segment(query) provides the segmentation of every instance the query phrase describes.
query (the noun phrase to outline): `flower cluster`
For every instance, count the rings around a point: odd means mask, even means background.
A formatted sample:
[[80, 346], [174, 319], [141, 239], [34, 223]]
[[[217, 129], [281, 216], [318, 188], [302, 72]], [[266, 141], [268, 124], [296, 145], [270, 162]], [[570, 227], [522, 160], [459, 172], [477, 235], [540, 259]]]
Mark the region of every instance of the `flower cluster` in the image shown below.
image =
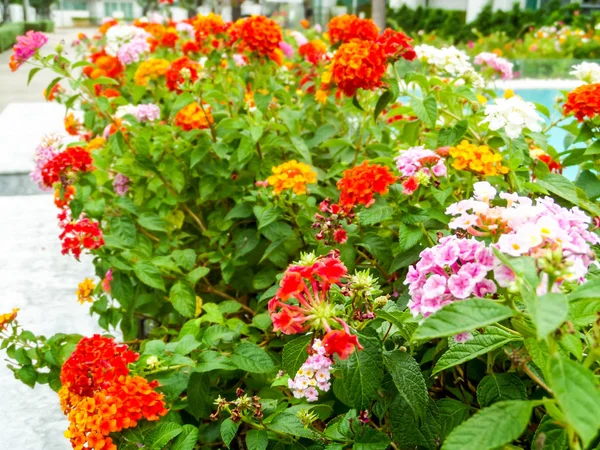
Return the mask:
[[346, 43], [354, 39], [369, 41], [373, 41], [376, 40], [379, 34], [379, 29], [375, 23], [369, 19], [362, 19], [354, 15], [341, 15], [332, 18], [328, 24], [328, 34], [330, 41], [333, 45], [340, 43]]
[[319, 395], [318, 389], [323, 392], [328, 392], [331, 387], [330, 379], [331, 375], [330, 370], [333, 363], [332, 359], [326, 355], [326, 350], [320, 339], [315, 339], [310, 348], [310, 355], [297, 372], [294, 378], [288, 379], [288, 386], [292, 391], [295, 398], [306, 398], [308, 402], [313, 402], [318, 400]]
[[13, 47], [13, 53], [10, 58], [9, 67], [14, 72], [25, 62], [35, 55], [37, 51], [47, 43], [48, 39], [43, 33], [31, 30], [24, 35], [16, 37], [16, 43]]
[[403, 33], [398, 31], [392, 30], [388, 28], [384, 32], [378, 39], [378, 41], [381, 45], [386, 58], [392, 61], [395, 61], [402, 58], [409, 61], [413, 60], [418, 56], [411, 45], [412, 39]]
[[382, 86], [382, 79], [386, 72], [387, 68], [387, 62], [383, 47], [378, 42], [371, 41], [354, 40], [341, 45], [334, 55], [332, 62], [322, 77], [323, 84], [328, 84], [334, 82], [343, 91], [345, 95], [350, 97], [354, 96], [358, 89], [372, 90]]
[[213, 121], [210, 104], [201, 106], [198, 102], [193, 102], [178, 111], [175, 117], [175, 125], [176, 125], [186, 131], [190, 131], [196, 129], [204, 129], [209, 128]]
[[113, 181], [113, 188], [116, 195], [120, 196], [124, 196], [128, 192], [129, 188], [130, 179], [126, 176], [122, 174], [118, 173], [115, 177]]
[[513, 64], [506, 59], [499, 56], [494, 53], [487, 52], [483, 52], [475, 56], [474, 63], [492, 69], [496, 73], [498, 73], [503, 80], [509, 80], [513, 78]]
[[298, 50], [300, 55], [307, 61], [314, 65], [317, 65], [322, 62], [327, 60], [327, 47], [323, 41], [317, 40], [313, 40], [299, 46]]
[[482, 297], [488, 294], [494, 294], [497, 289], [496, 285], [491, 279], [487, 278], [489, 272], [494, 268], [495, 260], [492, 252], [485, 244], [474, 239], [461, 239], [455, 236], [449, 236], [441, 239], [437, 245], [426, 249], [421, 252], [419, 261], [409, 269], [405, 282], [409, 287], [410, 300], [408, 304], [410, 310], [415, 317], [421, 314], [424, 318], [437, 311], [447, 304], [473, 296]]
[[575, 65], [571, 68], [573, 69], [569, 74], [574, 76], [578, 79], [588, 84], [600, 83], [600, 65], [596, 63], [583, 62], [578, 65]]
[[55, 134], [49, 134], [43, 138], [41, 142], [36, 149], [34, 158], [35, 162], [35, 166], [30, 175], [31, 180], [36, 183], [41, 190], [50, 190], [51, 187], [47, 187], [44, 183], [42, 174], [42, 170], [47, 163], [55, 157], [56, 157], [59, 152], [59, 147], [62, 142], [62, 136]]
[[55, 189], [54, 196], [54, 202], [57, 208], [62, 209], [69, 205], [71, 201], [74, 197], [76, 193], [76, 188], [72, 185], [61, 185]]
[[143, 86], [147, 86], [150, 80], [155, 80], [166, 74], [169, 69], [170, 65], [169, 61], [162, 59], [152, 58], [142, 62], [139, 66], [138, 66], [134, 75], [134, 81], [136, 85]]
[[342, 179], [338, 181], [337, 186], [340, 191], [340, 206], [346, 209], [352, 209], [355, 205], [361, 204], [369, 208], [375, 201], [374, 196], [375, 192], [382, 195], [388, 192], [388, 186], [395, 182], [396, 178], [388, 167], [376, 164], [372, 164], [368, 161], [364, 161], [363, 163], [350, 169], [344, 171]]
[[56, 183], [61, 182], [64, 184], [70, 184], [69, 179], [74, 173], [81, 172], [90, 172], [93, 168], [92, 163], [92, 159], [88, 151], [80, 147], [69, 147], [46, 162], [41, 171], [41, 175], [43, 183], [47, 188], [51, 188]]
[[446, 177], [447, 171], [444, 159], [431, 150], [418, 146], [400, 152], [400, 155], [395, 158], [395, 162], [403, 180], [402, 183], [404, 189], [403, 194], [410, 195], [416, 191], [420, 185], [427, 186], [430, 182], [432, 177]]
[[[338, 284], [347, 273], [347, 269], [333, 252], [332, 254], [316, 259], [312, 254], [306, 255], [304, 263], [290, 265], [286, 271], [280, 283], [280, 287], [273, 299], [269, 301], [268, 307], [275, 331], [280, 331], [285, 334], [295, 334], [304, 332], [309, 328], [316, 330], [325, 330], [323, 344], [328, 355], [337, 354], [340, 359], [345, 359], [357, 348], [362, 349], [356, 335], [352, 335], [346, 322], [337, 316], [335, 306], [329, 302], [328, 295], [332, 284]], [[341, 325], [343, 329], [332, 329], [332, 325], [337, 326]], [[296, 301], [297, 305], [289, 302], [292, 298]]]
[[460, 78], [476, 87], [483, 87], [484, 82], [481, 76], [477, 74], [472, 66], [466, 53], [452, 46], [443, 48], [438, 48], [425, 44], [415, 46], [414, 50], [418, 59], [424, 63], [429, 65], [434, 71], [451, 76], [451, 77]]
[[558, 173], [562, 173], [562, 166], [559, 161], [554, 160], [551, 155], [550, 155], [538, 147], [533, 146], [530, 150], [529, 155], [535, 160], [541, 161], [546, 164], [551, 172]]
[[88, 302], [90, 303], [93, 302], [93, 298], [91, 296], [96, 286], [92, 280], [86, 277], [80, 284], [79, 282], [78, 288], [76, 292], [77, 297], [77, 301], [81, 304]]
[[95, 53], [90, 56], [90, 62], [94, 65], [83, 67], [83, 73], [93, 80], [104, 76], [109, 77], [114, 79], [119, 77], [125, 69], [116, 56], [108, 55], [104, 49], [102, 51]]
[[198, 15], [192, 20], [192, 24], [195, 30], [196, 38], [200, 43], [202, 40], [212, 36], [213, 37], [225, 32], [227, 26], [221, 17], [213, 13], [209, 13], [208, 15]]
[[77, 119], [73, 113], [70, 113], [65, 116], [64, 120], [64, 124], [65, 130], [68, 134], [73, 136], [77, 136], [83, 127], [82, 123]]
[[62, 254], [67, 254], [71, 253], [78, 260], [84, 248], [90, 250], [98, 249], [104, 245], [103, 235], [98, 223], [85, 217], [75, 221], [70, 219], [70, 214], [68, 210], [64, 210], [58, 215], [59, 221], [59, 225], [62, 230], [59, 238], [62, 242]]
[[7, 326], [9, 324], [15, 320], [17, 316], [19, 310], [18, 308], [14, 308], [13, 307], [12, 312], [8, 313], [0, 314], [0, 331], [3, 331]]
[[[344, 219], [349, 225], [354, 217], [354, 213], [337, 204], [331, 204], [329, 197], [320, 203], [319, 210], [322, 214], [318, 213], [315, 214], [315, 221], [311, 228], [320, 230], [315, 236], [318, 241], [323, 241], [325, 245], [329, 245], [332, 241], [343, 245], [348, 239], [347, 233], [343, 226]], [[326, 216], [321, 215], [326, 214]]]
[[264, 16], [252, 16], [235, 23], [234, 35], [242, 41], [242, 47], [252, 52], [255, 52], [262, 56], [267, 56], [271, 57], [279, 49], [279, 45], [282, 40], [282, 31], [280, 26], [275, 21]]
[[148, 39], [151, 35], [143, 29], [136, 26], [122, 25], [118, 25], [110, 28], [106, 33], [106, 42], [105, 51], [110, 56], [117, 57], [121, 64], [126, 65], [140, 61], [141, 55], [150, 51], [150, 46]]
[[317, 176], [313, 169], [308, 164], [292, 160], [271, 168], [273, 174], [266, 179], [268, 185], [273, 186], [275, 195], [278, 195], [285, 190], [292, 190], [296, 195], [301, 195], [307, 193], [307, 185], [316, 183]]
[[567, 100], [563, 106], [563, 111], [565, 115], [573, 113], [579, 122], [584, 121], [586, 118], [593, 119], [600, 113], [600, 83], [595, 84], [588, 84], [580, 86], [567, 95]]
[[181, 92], [180, 87], [186, 81], [194, 82], [198, 79], [200, 67], [198, 63], [190, 60], [186, 57], [182, 57], [172, 62], [165, 74], [166, 78], [166, 85], [168, 89], [172, 91]]
[[131, 115], [135, 117], [139, 122], [150, 122], [158, 120], [160, 117], [160, 106], [153, 104], [142, 104], [138, 105], [127, 105], [119, 106], [116, 111], [115, 116], [118, 118], [122, 118], [126, 115]]
[[533, 132], [538, 132], [542, 130], [541, 123], [542, 119], [538, 114], [535, 105], [531, 102], [527, 102], [516, 95], [507, 99], [501, 98], [495, 99], [495, 104], [488, 105], [485, 109], [485, 119], [480, 123], [489, 123], [489, 129], [494, 131], [503, 129], [509, 138], [514, 139], [520, 136], [524, 129], [528, 129]]
[[495, 153], [488, 145], [476, 145], [464, 140], [459, 145], [449, 148], [449, 155], [455, 159], [452, 163], [452, 167], [458, 170], [467, 170], [488, 176], [494, 176], [508, 173], [508, 169], [502, 165], [502, 156]]
[[139, 355], [129, 350], [126, 345], [117, 345], [113, 339], [95, 335], [90, 338], [83, 338], [77, 345], [74, 351], [62, 367], [60, 379], [63, 385], [59, 392], [62, 408], [70, 423], [65, 435], [71, 442], [74, 448], [116, 450], [116, 446], [109, 435], [127, 428], [135, 427], [142, 418], [153, 422], [167, 413], [162, 395], [153, 389], [159, 384], [155, 381], [150, 382], [144, 378], [130, 375], [128, 365], [138, 359]]

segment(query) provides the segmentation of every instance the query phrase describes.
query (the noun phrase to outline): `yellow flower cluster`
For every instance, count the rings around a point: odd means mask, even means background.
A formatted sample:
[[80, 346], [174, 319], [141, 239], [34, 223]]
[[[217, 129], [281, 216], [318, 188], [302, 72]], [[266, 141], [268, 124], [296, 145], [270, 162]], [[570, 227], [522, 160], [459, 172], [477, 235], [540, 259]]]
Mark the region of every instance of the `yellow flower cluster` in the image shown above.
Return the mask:
[[493, 152], [491, 148], [485, 145], [478, 146], [467, 141], [463, 140], [460, 144], [455, 147], [450, 148], [449, 153], [454, 159], [452, 166], [458, 170], [468, 170], [488, 176], [493, 176], [507, 173], [508, 169], [501, 164], [502, 156]]
[[78, 285], [77, 293], [76, 291], [77, 297], [77, 301], [81, 304], [88, 302], [93, 302], [93, 298], [91, 296], [95, 287], [93, 280], [87, 278]]
[[19, 310], [18, 308], [14, 308], [11, 313], [0, 314], [0, 331], [4, 330], [6, 327], [6, 325], [10, 323], [16, 319]]
[[268, 184], [274, 187], [274, 193], [279, 194], [284, 190], [292, 189], [294, 193], [300, 195], [306, 193], [307, 188], [307, 184], [315, 183], [317, 178], [316, 174], [309, 165], [295, 160], [291, 160], [280, 165], [272, 168], [273, 175], [267, 178]]
[[106, 142], [106, 140], [101, 136], [97, 136], [89, 141], [85, 148], [86, 150], [90, 152], [98, 149], [102, 147]]
[[165, 75], [170, 65], [169, 61], [163, 59], [151, 58], [146, 61], [142, 62], [137, 69], [134, 75], [134, 80], [136, 85], [143, 86], [147, 86], [150, 80], [151, 79], [155, 79], [161, 76]]

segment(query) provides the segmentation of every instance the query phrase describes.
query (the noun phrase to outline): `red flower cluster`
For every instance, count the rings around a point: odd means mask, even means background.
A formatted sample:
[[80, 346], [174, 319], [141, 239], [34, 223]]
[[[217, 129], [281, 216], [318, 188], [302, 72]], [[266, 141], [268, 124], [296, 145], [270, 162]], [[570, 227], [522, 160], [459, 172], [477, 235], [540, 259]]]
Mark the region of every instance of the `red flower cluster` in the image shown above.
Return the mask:
[[375, 23], [370, 19], [362, 19], [354, 15], [341, 15], [331, 19], [328, 25], [328, 32], [330, 41], [334, 45], [338, 43], [346, 43], [353, 39], [372, 41], [376, 40], [379, 34], [379, 29]]
[[44, 185], [51, 187], [56, 183], [60, 181], [65, 181], [66, 177], [76, 172], [87, 172], [93, 170], [92, 159], [88, 151], [80, 147], [69, 147], [47, 162], [42, 169], [41, 173]]
[[392, 30], [388, 28], [384, 32], [378, 39], [378, 41], [383, 48], [385, 56], [390, 60], [395, 61], [401, 58], [411, 61], [415, 59], [417, 55], [410, 43], [413, 40], [402, 32]]
[[273, 20], [263, 16], [252, 16], [236, 23], [232, 32], [233, 36], [242, 40], [242, 46], [252, 52], [255, 52], [263, 56], [267, 56], [271, 57], [279, 48], [279, 43], [283, 40], [281, 27]]
[[171, 64], [165, 75], [167, 88], [172, 91], [181, 92], [179, 88], [180, 84], [184, 82], [185, 79], [181, 72], [185, 68], [189, 73], [189, 79], [192, 83], [198, 79], [198, 74], [199, 64], [190, 60], [186, 57], [182, 57], [170, 63]]
[[320, 229], [315, 239], [324, 241], [325, 245], [330, 245], [331, 240], [343, 245], [348, 239], [347, 233], [342, 224], [344, 220], [349, 225], [354, 217], [352, 212], [345, 209], [337, 204], [330, 204], [330, 199], [328, 198], [319, 205], [320, 212], [328, 215], [326, 217], [318, 213], [315, 214], [315, 221], [312, 226], [313, 229]]
[[75, 449], [117, 450], [116, 446], [108, 435], [137, 425], [138, 421], [143, 419], [154, 421], [167, 413], [162, 395], [153, 389], [159, 385], [156, 381], [150, 382], [141, 376], [129, 376], [128, 364], [136, 361], [139, 355], [129, 350], [126, 345], [119, 345], [112, 339], [95, 335], [91, 338], [83, 338], [76, 347], [73, 353], [65, 363], [61, 372], [62, 387], [59, 394], [63, 411], [68, 417], [70, 424], [65, 436], [69, 438]]
[[210, 12], [207, 16], [199, 15], [192, 20], [191, 23], [195, 29], [196, 40], [200, 42], [212, 36], [213, 37], [225, 33], [227, 29], [227, 25], [220, 16]]
[[572, 92], [568, 94], [567, 100], [563, 107], [564, 114], [573, 113], [578, 121], [584, 121], [586, 117], [592, 119], [600, 114], [600, 84], [590, 84], [588, 85], [583, 85], [577, 88]]
[[87, 249], [92, 250], [100, 248], [104, 245], [103, 235], [98, 223], [87, 218], [81, 218], [76, 221], [72, 221], [69, 216], [69, 210], [63, 210], [58, 216], [60, 221], [59, 224], [62, 229], [62, 231], [59, 237], [62, 242], [62, 254], [67, 254], [71, 253], [75, 258], [79, 259], [83, 249]]
[[[275, 331], [280, 331], [285, 334], [295, 334], [304, 332], [311, 326], [315, 329], [321, 329], [325, 331], [324, 346], [327, 341], [328, 354], [337, 353], [341, 359], [345, 359], [351, 354], [355, 347], [362, 349], [356, 336], [352, 336], [348, 326], [342, 319], [335, 317], [335, 311], [333, 305], [328, 302], [328, 294], [332, 284], [338, 284], [347, 273], [347, 269], [334, 252], [308, 265], [292, 265], [288, 267], [280, 283], [280, 288], [268, 305]], [[331, 325], [342, 324], [342, 330], [332, 330]], [[289, 299], [294, 299], [299, 305], [289, 303]]]
[[370, 90], [376, 89], [382, 85], [382, 79], [386, 72], [387, 68], [387, 61], [384, 49], [379, 43], [371, 41], [354, 40], [341, 45], [334, 55], [332, 64], [329, 69], [331, 76], [326, 72], [323, 81], [327, 84], [331, 81], [335, 82], [344, 93], [346, 95], [350, 97], [354, 95], [359, 88]]
[[343, 178], [337, 182], [337, 186], [340, 191], [340, 205], [346, 209], [350, 209], [356, 205], [361, 204], [367, 207], [371, 206], [375, 201], [373, 197], [374, 193], [384, 194], [388, 191], [388, 186], [396, 181], [397, 177], [393, 175], [389, 168], [376, 164], [370, 164], [367, 160], [360, 165], [344, 171]]
[[299, 54], [307, 61], [314, 65], [318, 65], [319, 63], [327, 60], [327, 47], [322, 41], [314, 40], [302, 45], [298, 48]]

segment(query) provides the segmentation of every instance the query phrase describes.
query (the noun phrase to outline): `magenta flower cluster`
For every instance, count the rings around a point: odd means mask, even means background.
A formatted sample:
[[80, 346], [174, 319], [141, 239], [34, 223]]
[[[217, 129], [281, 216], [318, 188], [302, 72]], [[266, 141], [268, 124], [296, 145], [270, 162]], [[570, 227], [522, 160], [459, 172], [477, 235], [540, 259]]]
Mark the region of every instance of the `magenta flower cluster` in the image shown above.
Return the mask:
[[23, 63], [32, 57], [36, 52], [40, 48], [47, 43], [48, 39], [43, 33], [31, 30], [24, 35], [16, 38], [17, 42], [13, 47], [13, 58], [19, 63]]
[[325, 393], [331, 389], [330, 376], [331, 378], [330, 370], [332, 363], [331, 357], [326, 356], [326, 350], [319, 339], [315, 339], [311, 348], [313, 353], [307, 359], [298, 371], [293, 379], [288, 379], [288, 386], [292, 391], [295, 398], [306, 398], [308, 402], [314, 402], [318, 400], [319, 394], [317, 388]]
[[403, 177], [409, 177], [415, 175], [420, 172], [428, 176], [434, 175], [438, 177], [443, 177], [447, 175], [447, 171], [444, 159], [439, 156], [433, 151], [420, 146], [418, 147], [413, 147], [400, 153], [395, 159], [398, 170]]
[[506, 59], [499, 56], [493, 53], [487, 52], [482, 52], [475, 57], [474, 62], [476, 64], [493, 69], [493, 71], [498, 73], [503, 80], [509, 80], [513, 78], [513, 64]]
[[130, 179], [124, 175], [119, 173], [115, 177], [113, 181], [113, 186], [115, 194], [119, 196], [124, 196], [128, 192], [129, 188]]
[[462, 239], [455, 236], [449, 236], [441, 239], [436, 246], [423, 250], [420, 255], [420, 260], [409, 269], [405, 282], [409, 287], [410, 300], [408, 306], [415, 317], [419, 315], [426, 317], [452, 302], [473, 297], [484, 297], [488, 294], [493, 294], [497, 291], [496, 283], [487, 277], [495, 265], [495, 259], [492, 252], [485, 244], [474, 239]]

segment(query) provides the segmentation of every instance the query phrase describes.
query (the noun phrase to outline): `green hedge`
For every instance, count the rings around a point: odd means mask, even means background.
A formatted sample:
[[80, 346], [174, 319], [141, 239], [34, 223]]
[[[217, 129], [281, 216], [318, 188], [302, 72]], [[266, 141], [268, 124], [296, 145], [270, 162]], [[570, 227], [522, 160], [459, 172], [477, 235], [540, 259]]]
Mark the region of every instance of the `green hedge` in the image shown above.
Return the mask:
[[0, 51], [6, 50], [12, 47], [16, 42], [16, 38], [24, 33], [24, 23], [9, 23], [11, 24], [0, 25]]
[[29, 31], [29, 30], [45, 32], [53, 32], [55, 27], [54, 21], [48, 20], [41, 20], [43, 21], [27, 22], [25, 24], [25, 32]]

